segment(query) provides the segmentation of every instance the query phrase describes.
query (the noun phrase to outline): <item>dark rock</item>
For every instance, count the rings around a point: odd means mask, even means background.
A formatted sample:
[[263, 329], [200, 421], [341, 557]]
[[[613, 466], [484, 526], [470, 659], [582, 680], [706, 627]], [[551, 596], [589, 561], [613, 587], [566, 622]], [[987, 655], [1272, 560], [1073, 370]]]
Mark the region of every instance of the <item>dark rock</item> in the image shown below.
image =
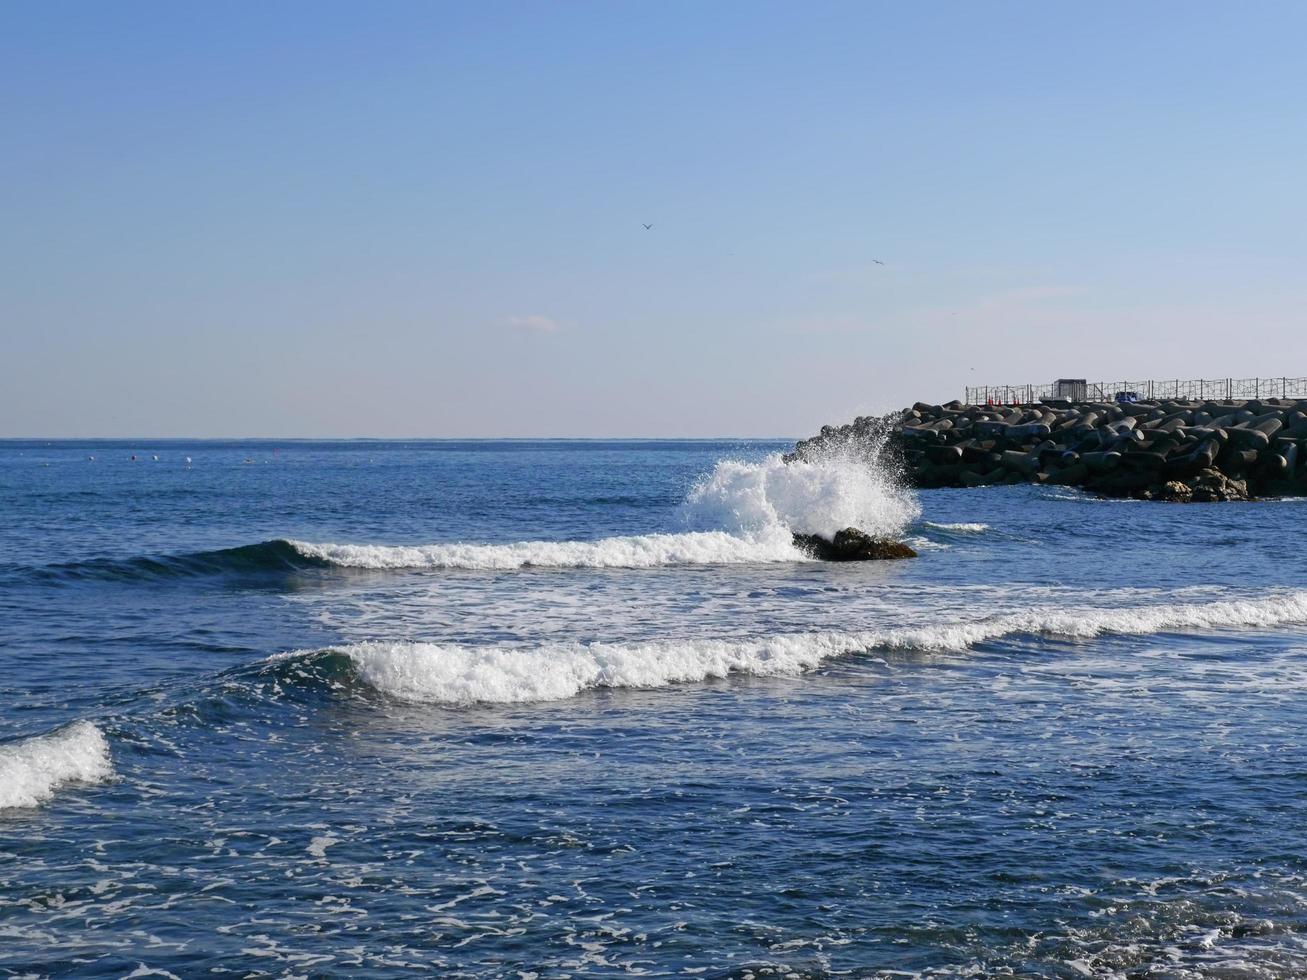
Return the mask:
[[797, 547], [816, 558], [828, 561], [858, 561], [895, 559], [916, 557], [917, 553], [905, 544], [884, 539], [874, 538], [855, 528], [850, 527], [837, 532], [831, 540], [814, 534], [794, 534], [794, 542]]
[[1192, 482], [1194, 489], [1193, 502], [1237, 501], [1248, 500], [1250, 496], [1246, 480], [1231, 478], [1217, 469], [1208, 469], [1201, 472]]
[[1153, 492], [1149, 499], [1162, 500], [1174, 502], [1190, 502], [1193, 497], [1193, 489], [1185, 483], [1180, 481], [1169, 481]]
[[1080, 462], [1074, 462], [1050, 474], [1048, 482], [1059, 485], [1072, 486], [1082, 484], [1089, 476], [1090, 472], [1087, 466]]
[[960, 476], [961, 485], [967, 487], [975, 487], [995, 484], [1001, 480], [1004, 474], [1000, 471], [979, 472], [975, 470], [963, 470]]

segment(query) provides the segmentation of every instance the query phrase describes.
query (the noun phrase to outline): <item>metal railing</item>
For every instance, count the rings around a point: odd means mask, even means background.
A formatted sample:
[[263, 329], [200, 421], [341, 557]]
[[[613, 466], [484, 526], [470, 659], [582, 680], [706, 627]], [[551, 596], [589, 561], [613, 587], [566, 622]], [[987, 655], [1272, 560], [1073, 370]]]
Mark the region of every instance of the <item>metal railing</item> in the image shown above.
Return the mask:
[[1053, 399], [1068, 399], [1074, 401], [1113, 401], [1119, 392], [1132, 392], [1140, 400], [1207, 401], [1273, 398], [1307, 398], [1307, 378], [1277, 378], [1168, 380], [1097, 382], [1063, 382], [1041, 385], [967, 386], [966, 404], [1025, 404]]

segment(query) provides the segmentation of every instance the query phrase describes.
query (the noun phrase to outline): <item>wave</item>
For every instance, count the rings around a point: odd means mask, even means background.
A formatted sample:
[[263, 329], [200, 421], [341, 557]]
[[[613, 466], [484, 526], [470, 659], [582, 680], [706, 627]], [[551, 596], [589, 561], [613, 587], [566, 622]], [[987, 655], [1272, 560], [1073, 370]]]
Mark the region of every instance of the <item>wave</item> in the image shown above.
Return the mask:
[[59, 788], [74, 782], [93, 783], [105, 781], [112, 775], [112, 765], [107, 741], [101, 731], [89, 722], [81, 721], [61, 730], [15, 742], [0, 745], [0, 809], [38, 806], [51, 798]]
[[990, 530], [990, 525], [982, 523], [941, 523], [926, 521], [921, 526], [935, 530], [963, 534], [979, 534]]
[[653, 534], [605, 538], [591, 541], [523, 541], [501, 544], [450, 543], [414, 546], [335, 544], [279, 539], [233, 548], [168, 556], [145, 556], [122, 559], [96, 559], [37, 568], [27, 573], [38, 579], [60, 582], [82, 580], [131, 581], [222, 575], [251, 575], [323, 569], [398, 570], [504, 570], [524, 568], [646, 568], [662, 566], [805, 561], [810, 558], [794, 547], [791, 533], [778, 528], [769, 533], [736, 535], [721, 531]]
[[950, 549], [952, 546], [944, 542], [917, 535], [908, 537], [903, 542], [915, 551], [919, 552], [928, 551], [945, 551]]
[[294, 541], [275, 539], [244, 546], [174, 555], [140, 556], [119, 559], [101, 558], [53, 565], [32, 571], [34, 577], [58, 581], [87, 579], [104, 580], [133, 580], [204, 576], [227, 573], [238, 574], [254, 574], [266, 572], [284, 572], [324, 566], [326, 562], [300, 549]]
[[924, 521], [916, 526], [925, 533], [908, 537], [904, 542], [918, 552], [949, 550], [952, 546], [949, 542], [984, 534], [990, 530], [990, 525], [979, 523], [944, 523]]
[[743, 674], [767, 676], [803, 674], [836, 657], [878, 651], [955, 652], [989, 641], [1021, 635], [1077, 640], [1104, 635], [1144, 635], [1168, 631], [1245, 628], [1307, 623], [1307, 591], [1256, 600], [1129, 607], [1099, 607], [1068, 611], [1034, 611], [969, 622], [874, 631], [831, 631], [772, 635], [754, 638], [661, 640], [632, 643], [555, 643], [529, 647], [487, 647], [411, 642], [368, 642], [310, 652], [279, 655], [264, 665], [286, 668], [303, 678], [305, 667], [329, 668], [332, 685], [346, 664], [357, 680], [381, 695], [404, 701], [448, 705], [553, 701], [597, 688], [653, 688]]
[[289, 543], [299, 554], [332, 566], [368, 569], [447, 569], [502, 570], [525, 568], [646, 568], [658, 566], [802, 561], [807, 558], [794, 547], [790, 532], [743, 536], [718, 531], [614, 537], [590, 541], [527, 541], [504, 544], [469, 544], [459, 543], [413, 546]]

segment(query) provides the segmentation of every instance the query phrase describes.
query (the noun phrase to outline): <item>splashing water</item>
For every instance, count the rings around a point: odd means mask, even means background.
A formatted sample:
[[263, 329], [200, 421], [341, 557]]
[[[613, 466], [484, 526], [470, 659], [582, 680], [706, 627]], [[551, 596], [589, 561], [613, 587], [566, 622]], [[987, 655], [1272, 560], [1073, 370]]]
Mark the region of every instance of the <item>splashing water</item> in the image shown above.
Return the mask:
[[76, 782], [91, 783], [105, 781], [113, 772], [107, 741], [99, 729], [89, 722], [80, 721], [62, 730], [12, 743], [0, 745], [0, 809], [36, 806], [49, 800], [61, 786]]
[[883, 454], [883, 437], [849, 443], [806, 458], [786, 460], [777, 453], [755, 463], [730, 460], [720, 461], [711, 473], [700, 480], [689, 494], [684, 508], [688, 519], [697, 525], [714, 527], [745, 536], [802, 533], [829, 536], [846, 527], [856, 527], [876, 537], [898, 537], [921, 514], [915, 497], [902, 486]]

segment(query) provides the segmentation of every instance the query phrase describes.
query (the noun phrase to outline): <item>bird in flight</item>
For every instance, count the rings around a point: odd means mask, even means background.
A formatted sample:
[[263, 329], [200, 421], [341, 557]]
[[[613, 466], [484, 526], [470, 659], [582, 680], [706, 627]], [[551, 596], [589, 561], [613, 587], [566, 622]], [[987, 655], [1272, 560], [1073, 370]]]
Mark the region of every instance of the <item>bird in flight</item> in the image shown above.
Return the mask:
[[876, 259], [871, 260], [876, 264], [879, 265], [884, 266], [885, 264], [883, 261]]
[[652, 224], [648, 223], [644, 223], [643, 226], [646, 230], [650, 230], [653, 226]]

